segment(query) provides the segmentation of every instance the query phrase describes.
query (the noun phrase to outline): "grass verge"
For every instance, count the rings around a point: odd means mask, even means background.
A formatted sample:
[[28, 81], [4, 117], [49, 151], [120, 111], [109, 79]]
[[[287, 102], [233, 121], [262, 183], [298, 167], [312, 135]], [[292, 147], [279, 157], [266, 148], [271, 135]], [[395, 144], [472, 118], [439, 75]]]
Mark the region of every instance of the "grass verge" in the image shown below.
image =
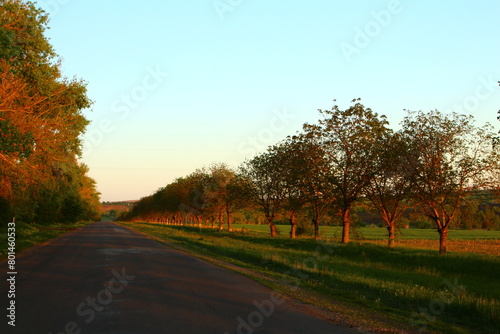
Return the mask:
[[[16, 252], [18, 255], [21, 251], [45, 242], [56, 237], [69, 232], [70, 231], [88, 224], [88, 222], [84, 222], [73, 224], [56, 224], [44, 225], [28, 224], [20, 222], [16, 222], [15, 232], [16, 236]], [[5, 224], [0, 227], [0, 260], [3, 260], [7, 258], [8, 250], [8, 244], [7, 224]]]
[[500, 326], [500, 289], [497, 282], [500, 275], [500, 257], [478, 254], [458, 253], [442, 255], [430, 250], [398, 248], [390, 249], [379, 245], [355, 243], [345, 245], [334, 242], [316, 241], [305, 239], [291, 240], [285, 237], [271, 238], [258, 233], [224, 232], [208, 229], [140, 223], [121, 223], [141, 232], [181, 246], [195, 252], [245, 268], [247, 274], [276, 290], [304, 302], [333, 312], [334, 316], [329, 320], [380, 333], [416, 332], [455, 333], [497, 333]]

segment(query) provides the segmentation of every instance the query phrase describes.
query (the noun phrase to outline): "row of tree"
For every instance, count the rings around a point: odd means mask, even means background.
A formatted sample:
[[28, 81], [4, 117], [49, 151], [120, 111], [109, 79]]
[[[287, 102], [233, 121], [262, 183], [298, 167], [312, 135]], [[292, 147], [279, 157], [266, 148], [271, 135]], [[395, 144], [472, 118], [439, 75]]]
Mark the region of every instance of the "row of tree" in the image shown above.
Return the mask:
[[27, 222], [69, 222], [97, 217], [99, 212], [99, 195], [96, 189], [94, 180], [87, 176], [88, 168], [77, 161], [82, 151], [80, 137], [88, 123], [82, 111], [92, 105], [86, 94], [86, 84], [80, 80], [63, 78], [60, 69], [60, 61], [44, 34], [48, 21], [48, 16], [31, 2], [22, 0], [1, 0], [0, 6], [0, 219], [6, 221], [14, 216]]
[[360, 202], [369, 203], [379, 214], [387, 226], [389, 246], [393, 246], [396, 223], [409, 208], [416, 207], [434, 222], [440, 235], [440, 252], [445, 253], [449, 227], [460, 214], [463, 206], [479, 192], [492, 191], [498, 187], [500, 166], [497, 151], [494, 146], [494, 133], [491, 125], [476, 126], [473, 117], [454, 113], [444, 114], [437, 111], [423, 112], [407, 112], [399, 131], [392, 130], [385, 116], [381, 116], [361, 104], [357, 98], [348, 109], [342, 110], [336, 105], [330, 110], [319, 110], [321, 118], [316, 124], [305, 124], [302, 132], [288, 138], [242, 164], [236, 172], [224, 165], [215, 165], [174, 181], [151, 196], [142, 199], [124, 219], [154, 219], [174, 224], [211, 222], [211, 227], [217, 220], [222, 227], [224, 214], [230, 230], [233, 210], [247, 206], [259, 207], [269, 224], [271, 237], [277, 235], [275, 222], [277, 215], [286, 212], [291, 226], [291, 238], [296, 236], [297, 216], [307, 212], [314, 227], [314, 237], [319, 239], [319, 227], [324, 217], [333, 211], [337, 213], [343, 227], [342, 242], [349, 242], [353, 205]]

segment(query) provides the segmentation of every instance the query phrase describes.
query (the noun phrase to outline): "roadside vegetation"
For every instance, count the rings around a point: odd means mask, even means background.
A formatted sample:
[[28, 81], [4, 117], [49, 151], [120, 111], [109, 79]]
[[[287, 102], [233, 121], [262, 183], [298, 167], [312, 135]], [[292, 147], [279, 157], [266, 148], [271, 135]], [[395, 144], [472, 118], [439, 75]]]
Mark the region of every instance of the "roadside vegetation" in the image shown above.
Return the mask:
[[81, 136], [89, 123], [82, 112], [91, 107], [92, 102], [87, 95], [86, 83], [76, 78], [65, 78], [61, 71], [62, 63], [45, 34], [48, 24], [48, 15], [36, 6], [34, 2], [22, 0], [0, 1], [0, 206], [0, 225], [3, 226], [14, 217], [20, 222], [43, 224], [64, 223], [72, 223], [88, 219], [98, 219], [100, 203], [95, 181], [88, 176], [88, 167], [79, 161], [82, 153], [82, 141]]
[[385, 116], [381, 115], [362, 105], [358, 98], [345, 110], [336, 105], [330, 110], [320, 110], [320, 118], [316, 124], [304, 124], [303, 131], [288, 138], [243, 163], [235, 170], [224, 164], [214, 164], [177, 179], [151, 195], [141, 199], [130, 211], [120, 216], [119, 220], [159, 222], [169, 225], [210, 226], [231, 231], [239, 215], [239, 222], [246, 223], [256, 218], [268, 226], [270, 237], [278, 236], [277, 225], [286, 221], [290, 225], [289, 236], [293, 239], [300, 235], [310, 235], [318, 241], [320, 227], [326, 225], [341, 225], [341, 243], [349, 243], [356, 227], [365, 225], [384, 226], [387, 231], [387, 246], [392, 247], [396, 244], [399, 231], [405, 228], [434, 228], [440, 238], [436, 247], [442, 255], [447, 252], [450, 229], [500, 229], [500, 211], [497, 191], [499, 184], [500, 166], [499, 151], [495, 144], [496, 134], [489, 124], [481, 126], [475, 124], [473, 117], [454, 113], [444, 114], [437, 111], [407, 111], [399, 131], [392, 130]]
[[[500, 272], [500, 257], [491, 255], [460, 252], [450, 252], [444, 256], [429, 249], [419, 249], [399, 246], [390, 248], [366, 242], [341, 243], [341, 236], [335, 240], [303, 238], [291, 239], [286, 236], [271, 237], [249, 226], [239, 226], [232, 232], [215, 229], [179, 226], [167, 226], [160, 224], [124, 222], [124, 225], [160, 239], [190, 250], [202, 256], [215, 258], [251, 270], [243, 272], [278, 291], [298, 299], [333, 311], [339, 322], [361, 328], [371, 328], [379, 332], [404, 330], [446, 333], [496, 333], [500, 325], [500, 292], [497, 282]], [[492, 238], [498, 238], [498, 232], [490, 232]], [[368, 236], [369, 227], [360, 230]], [[457, 240], [467, 235], [457, 235]], [[429, 233], [422, 231], [424, 237]]]
[[[38, 224], [28, 224], [20, 222], [16, 222], [16, 247], [15, 249], [17, 256], [23, 251], [30, 248], [44, 243], [52, 239], [88, 224], [90, 222], [81, 222], [69, 224], [68, 223]], [[0, 226], [0, 261], [5, 260], [7, 257], [8, 251], [7, 224]]]

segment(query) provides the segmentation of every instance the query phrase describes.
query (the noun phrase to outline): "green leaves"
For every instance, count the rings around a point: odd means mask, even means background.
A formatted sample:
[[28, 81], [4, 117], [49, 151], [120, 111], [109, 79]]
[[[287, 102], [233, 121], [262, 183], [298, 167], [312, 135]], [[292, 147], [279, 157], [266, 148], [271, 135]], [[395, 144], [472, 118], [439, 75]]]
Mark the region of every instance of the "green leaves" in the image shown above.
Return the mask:
[[34, 91], [43, 92], [50, 90], [51, 86], [43, 87], [51, 82], [46, 78], [58, 78], [61, 76], [57, 66], [58, 64], [57, 56], [44, 34], [48, 21], [48, 16], [32, 2], [21, 0], [4, 0], [0, 7], [1, 12], [0, 15], [0, 38], [4, 47], [4, 51], [0, 53], [1, 59], [7, 61], [11, 65], [13, 73], [21, 77], [33, 87]]
[[28, 221], [44, 221], [64, 219], [73, 220], [94, 216], [98, 210], [98, 194], [94, 185], [86, 175], [87, 170], [78, 165], [77, 158], [81, 152], [80, 135], [84, 132], [88, 122], [83, 115], [83, 109], [90, 107], [91, 103], [86, 94], [86, 84], [76, 79], [69, 80], [63, 77], [60, 71], [60, 62], [48, 40], [44, 35], [48, 20], [47, 15], [33, 3], [25, 0], [5, 0], [0, 3], [0, 195], [11, 207], [11, 211], [21, 219]]
[[8, 119], [2, 119], [2, 114], [0, 111], [0, 151], [3, 154], [15, 155], [19, 160], [28, 158], [33, 151], [33, 147], [34, 141], [32, 133], [21, 134], [16, 127], [12, 125]]
[[500, 169], [498, 155], [494, 149], [492, 139], [494, 135], [489, 125], [478, 127], [474, 124], [473, 117], [469, 115], [460, 115], [455, 113], [443, 114], [436, 110], [426, 112], [408, 112], [408, 116], [404, 119], [401, 134], [409, 145], [407, 171], [422, 207], [426, 213], [435, 223], [442, 236], [440, 252], [446, 252], [446, 234], [448, 228], [454, 220], [467, 194], [476, 191], [498, 186], [498, 177]]

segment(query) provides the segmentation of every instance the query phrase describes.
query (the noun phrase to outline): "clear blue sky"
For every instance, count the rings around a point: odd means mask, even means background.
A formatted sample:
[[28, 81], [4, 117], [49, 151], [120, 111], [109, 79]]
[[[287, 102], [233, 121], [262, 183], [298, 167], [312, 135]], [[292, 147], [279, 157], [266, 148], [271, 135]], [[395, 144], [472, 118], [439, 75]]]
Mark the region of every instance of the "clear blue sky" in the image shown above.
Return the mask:
[[334, 98], [341, 107], [347, 107], [353, 98], [361, 97], [364, 105], [387, 117], [395, 129], [405, 114], [403, 109], [452, 111], [473, 114], [480, 124], [488, 121], [496, 125], [496, 112], [500, 107], [500, 88], [496, 82], [500, 79], [500, 26], [498, 22], [499, 0], [398, 1], [292, 0], [283, 1], [247, 0], [128, 0], [39, 0], [38, 5], [51, 13], [50, 29], [47, 34], [56, 51], [63, 59], [63, 71], [66, 76], [81, 78], [88, 82], [89, 97], [96, 103], [86, 115], [92, 122], [84, 138], [86, 152], [81, 160], [90, 167], [90, 174], [97, 182], [103, 200], [131, 200], [146, 196], [175, 179], [214, 162], [225, 162], [235, 167], [248, 158], [301, 129], [301, 124], [318, 120], [317, 109], [331, 109]]

